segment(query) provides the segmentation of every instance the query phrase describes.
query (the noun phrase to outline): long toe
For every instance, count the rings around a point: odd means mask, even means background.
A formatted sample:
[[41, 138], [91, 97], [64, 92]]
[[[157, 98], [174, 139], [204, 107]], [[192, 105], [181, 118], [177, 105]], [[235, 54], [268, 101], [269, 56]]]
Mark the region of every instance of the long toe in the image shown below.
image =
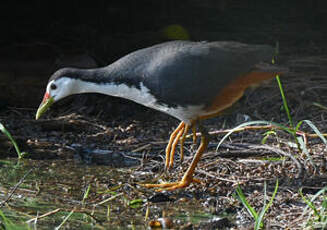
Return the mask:
[[170, 136], [170, 138], [165, 151], [166, 153], [166, 157], [165, 168], [168, 169], [172, 167], [173, 165], [174, 154], [175, 152], [176, 146], [178, 142], [178, 140], [183, 133], [185, 127], [185, 123], [183, 122], [181, 122], [178, 126], [173, 132]]
[[170, 183], [154, 184], [140, 184], [143, 186], [147, 188], [165, 188], [173, 186], [178, 184], [180, 182], [170, 182]]
[[160, 188], [156, 191], [161, 191], [166, 190], [170, 191], [178, 189], [180, 189], [184, 188], [188, 186], [192, 183], [202, 183], [199, 179], [191, 178], [189, 179], [182, 179], [182, 180], [177, 182], [173, 182], [158, 184], [143, 184], [141, 185], [147, 188]]

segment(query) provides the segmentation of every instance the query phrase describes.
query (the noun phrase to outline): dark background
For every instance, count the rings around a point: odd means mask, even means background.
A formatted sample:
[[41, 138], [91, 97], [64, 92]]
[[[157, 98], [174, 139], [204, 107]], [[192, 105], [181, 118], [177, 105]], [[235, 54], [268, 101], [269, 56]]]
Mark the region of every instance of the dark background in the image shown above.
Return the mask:
[[2, 32], [0, 38], [0, 100], [2, 106], [11, 106], [36, 107], [40, 101], [48, 78], [53, 71], [62, 66], [69, 66], [74, 65], [88, 67], [107, 65], [122, 56], [134, 50], [169, 40], [179, 39], [202, 40], [234, 40], [249, 43], [260, 43], [274, 45], [279, 42], [281, 55], [287, 57], [325, 55], [327, 32], [326, 24], [327, 14], [326, 1], [321, 0], [299, 1], [286, 1], [282, 0], [270, 1], [241, 0], [237, 1], [229, 0], [134, 0], [89, 1], [85, 3], [80, 1], [40, 1], [7, 2], [2, 2], [0, 18]]

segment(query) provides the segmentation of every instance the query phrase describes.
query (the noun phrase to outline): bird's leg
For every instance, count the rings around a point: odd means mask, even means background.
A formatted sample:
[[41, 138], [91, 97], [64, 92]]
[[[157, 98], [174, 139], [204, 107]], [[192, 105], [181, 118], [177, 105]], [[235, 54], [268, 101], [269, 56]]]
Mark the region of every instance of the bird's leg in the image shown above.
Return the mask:
[[[172, 141], [172, 143], [173, 144], [168, 143], [166, 150], [166, 168], [168, 169], [173, 167], [174, 161], [174, 157], [176, 149], [176, 147], [178, 143], [179, 140], [180, 142], [180, 157], [181, 161], [183, 161], [184, 153], [183, 144], [184, 146], [185, 139], [190, 126], [189, 125], [182, 122], [183, 123], [183, 127], [180, 128], [178, 125], [177, 129], [172, 133], [172, 137], [174, 133], [174, 140], [171, 136]], [[167, 153], [167, 150], [170, 150], [170, 153]], [[175, 131], [178, 130], [178, 131], [176, 134]], [[169, 159], [169, 163], [168, 160], [168, 158]], [[170, 147], [169, 144], [171, 145]], [[168, 165], [167, 164], [168, 161]]]
[[183, 122], [181, 122], [178, 126], [173, 132], [170, 136], [170, 138], [165, 151], [166, 153], [166, 160], [165, 167], [168, 169], [173, 166], [172, 162], [174, 158], [175, 149], [179, 139], [183, 133], [185, 128], [185, 123]]
[[186, 123], [184, 131], [180, 139], [180, 159], [182, 163], [184, 156], [184, 144], [186, 136], [188, 132], [190, 126], [187, 124]]
[[190, 184], [194, 182], [197, 183], [201, 182], [197, 179], [193, 178], [193, 175], [198, 162], [199, 162], [205, 149], [207, 148], [209, 140], [209, 136], [206, 130], [201, 126], [199, 126], [201, 134], [201, 142], [199, 148], [198, 148], [196, 153], [190, 166], [186, 172], [181, 180], [181, 181], [171, 183], [157, 184], [144, 184], [142, 185], [148, 188], [159, 188], [159, 192], [161, 190], [174, 190], [187, 187]]
[[170, 153], [170, 157], [169, 164], [167, 168], [168, 169], [173, 167], [175, 151], [176, 151], [176, 147], [178, 143], [178, 142], [184, 133], [187, 126], [184, 122], [184, 127], [181, 129], [179, 131], [175, 138], [175, 140], [173, 142]]
[[193, 140], [193, 144], [196, 144], [197, 139], [196, 132], [196, 128], [195, 124], [192, 124], [192, 130]]

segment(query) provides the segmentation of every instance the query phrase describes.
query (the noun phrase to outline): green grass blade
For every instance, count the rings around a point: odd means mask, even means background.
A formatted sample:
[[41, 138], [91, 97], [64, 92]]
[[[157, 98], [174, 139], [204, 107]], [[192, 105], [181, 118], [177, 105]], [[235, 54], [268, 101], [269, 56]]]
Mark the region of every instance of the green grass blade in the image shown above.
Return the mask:
[[88, 197], [90, 192], [91, 186], [91, 184], [89, 184], [85, 191], [84, 196], [83, 194], [82, 205], [85, 205], [85, 201]]
[[15, 149], [19, 159], [20, 159], [24, 156], [23, 155], [20, 150], [16, 142], [9, 132], [3, 125], [4, 124], [0, 123], [0, 129], [9, 139], [12, 143]]
[[327, 110], [327, 107], [319, 103], [315, 102], [314, 102], [311, 104], [321, 109], [326, 110]]
[[304, 196], [302, 192], [302, 187], [299, 191], [299, 193], [302, 199], [307, 205], [307, 206], [304, 210], [302, 216], [305, 213], [308, 208], [308, 207], [312, 209], [314, 213], [314, 214], [318, 219], [319, 222], [321, 218], [321, 217], [319, 212], [317, 208], [315, 206], [313, 202], [321, 193], [325, 191], [324, 189], [321, 190], [313, 196], [311, 200], [309, 200]]
[[142, 199], [135, 199], [131, 201], [129, 201], [128, 205], [130, 206], [128, 207], [135, 208], [139, 208], [143, 206], [144, 200]]
[[[324, 227], [326, 226], [327, 222], [327, 210], [326, 212], [327, 208], [327, 196], [324, 196], [323, 201], [322, 203], [320, 212], [322, 213], [322, 217], [323, 227]], [[322, 228], [324, 229], [326, 228], [324, 228]]]
[[[266, 201], [265, 204], [257, 219], [256, 220], [255, 226], [255, 230], [257, 230], [263, 227], [263, 218], [268, 209], [272, 206], [273, 201], [277, 193], [279, 185], [279, 182], [277, 178], [275, 188], [271, 198], [269, 201], [269, 202], [266, 206]], [[267, 197], [266, 187], [266, 183], [265, 181], [264, 187], [265, 197], [265, 202]]]
[[297, 139], [302, 151], [306, 156], [309, 161], [316, 171], [316, 166], [308, 150], [304, 140], [302, 136], [299, 136]]
[[293, 130], [285, 126], [278, 123], [267, 121], [260, 120], [258, 121], [252, 121], [243, 123], [237, 126], [228, 132], [220, 141], [217, 146], [216, 150], [217, 152], [220, 146], [232, 133], [236, 131], [240, 128], [247, 126], [254, 125], [259, 125], [261, 124], [266, 125], [270, 125], [278, 127], [283, 130], [291, 134], [295, 133], [294, 132]]
[[310, 200], [312, 202], [319, 197], [319, 196], [327, 191], [327, 186], [323, 188], [316, 193]]
[[[299, 122], [298, 123], [295, 128], [296, 133], [300, 128], [303, 123], [306, 123], [321, 139], [326, 146], [327, 146], [327, 141], [326, 139], [314, 124], [309, 120], [303, 120]], [[303, 139], [302, 136], [297, 138], [299, 144], [301, 148], [302, 152], [304, 152], [313, 167], [316, 168], [316, 167], [313, 161], [311, 155], [310, 157], [309, 151], [308, 151]]]
[[283, 102], [283, 106], [285, 110], [291, 127], [294, 128], [294, 126], [292, 118], [290, 114], [289, 108], [287, 102], [284, 92], [283, 87], [280, 80], [279, 75], [276, 75], [276, 80], [277, 80], [280, 91], [282, 98]]
[[262, 209], [258, 216], [258, 217], [255, 221], [254, 230], [258, 230], [262, 228], [263, 228], [264, 224], [263, 223], [263, 217], [265, 213], [265, 210], [267, 198], [267, 185], [265, 180], [264, 182], [264, 204]]
[[298, 122], [295, 128], [296, 133], [300, 128], [304, 121], [303, 120], [299, 122]]
[[0, 216], [2, 221], [0, 222], [3, 222], [6, 227], [7, 225], [7, 227], [11, 225], [14, 225], [12, 221], [6, 217], [4, 213], [0, 210]]
[[248, 202], [246, 199], [246, 198], [238, 184], [238, 187], [236, 188], [236, 192], [242, 203], [252, 217], [256, 220], [258, 218], [258, 214], [257, 213], [254, 209]]
[[284, 92], [282, 84], [280, 80], [279, 75], [276, 75], [276, 79], [278, 83], [279, 89], [282, 97], [283, 105], [284, 108], [286, 112], [289, 122], [291, 129], [292, 132], [291, 133], [294, 138], [294, 139], [299, 150], [300, 152], [301, 150], [301, 148], [299, 143], [298, 142], [296, 132], [294, 128], [294, 124], [290, 113], [288, 105]]
[[264, 136], [261, 142], [261, 144], [265, 144], [268, 138], [272, 135], [277, 136], [276, 132], [274, 130], [270, 130], [266, 132], [262, 135]]
[[304, 122], [309, 126], [310, 126], [311, 129], [318, 135], [325, 145], [327, 145], [327, 141], [326, 139], [314, 124], [309, 120], [305, 120], [301, 121]]
[[[310, 155], [308, 151], [302, 136], [298, 136], [297, 139], [303, 153], [304, 152], [306, 154], [311, 163], [313, 163]], [[298, 122], [295, 128], [295, 132], [299, 132], [298, 131], [303, 123], [305, 121], [302, 121]]]
[[72, 211], [71, 209], [71, 212], [67, 215], [59, 226], [55, 227], [55, 230], [59, 230], [67, 221], [72, 215], [75, 211], [75, 207]]
[[11, 230], [29, 230], [31, 229], [27, 224], [23, 225], [24, 224], [19, 224], [19, 225], [15, 223], [5, 216], [5, 215], [0, 208], [0, 229]]

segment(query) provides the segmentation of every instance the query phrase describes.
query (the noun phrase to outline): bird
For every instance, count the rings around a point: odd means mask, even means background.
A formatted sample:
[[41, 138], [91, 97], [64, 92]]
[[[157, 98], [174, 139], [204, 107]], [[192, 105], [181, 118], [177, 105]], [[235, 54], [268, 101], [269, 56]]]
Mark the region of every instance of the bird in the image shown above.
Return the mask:
[[192, 130], [194, 143], [196, 140], [196, 131], [199, 130], [201, 134], [201, 140], [199, 146], [194, 155], [193, 160], [181, 179], [175, 182], [169, 182], [157, 184], [141, 184], [147, 188], [155, 188], [159, 190], [174, 190], [188, 187], [192, 183], [202, 183], [194, 177], [195, 169], [209, 143], [209, 134], [202, 124], [203, 120], [220, 115], [225, 110], [230, 107], [243, 96], [245, 90], [260, 83], [273, 78], [282, 72], [279, 68], [271, 64], [276, 49], [268, 45], [249, 44], [233, 41], [180, 41], [163, 42], [150, 47], [137, 50], [104, 67], [85, 69], [68, 67], [62, 68], [53, 73], [49, 79], [43, 99], [36, 113], [36, 121], [54, 103], [70, 95], [88, 93], [97, 93], [124, 98], [165, 113], [181, 121], [171, 134], [165, 152], [166, 156], [165, 165], [166, 170], [172, 168], [174, 163], [174, 157], [178, 143], [180, 143], [180, 158], [183, 159], [183, 146], [187, 133]]

